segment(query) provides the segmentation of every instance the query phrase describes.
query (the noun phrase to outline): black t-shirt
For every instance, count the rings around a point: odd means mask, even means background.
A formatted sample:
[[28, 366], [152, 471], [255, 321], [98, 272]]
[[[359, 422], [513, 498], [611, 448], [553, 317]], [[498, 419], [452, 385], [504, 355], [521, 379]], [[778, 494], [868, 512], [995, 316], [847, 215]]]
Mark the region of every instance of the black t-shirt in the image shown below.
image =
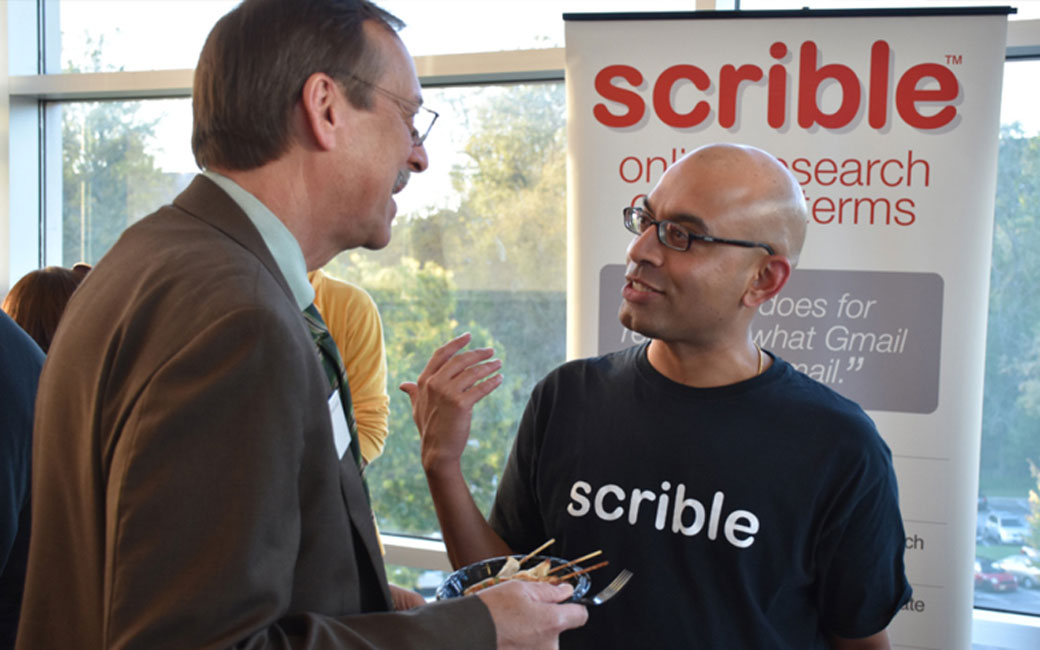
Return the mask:
[[904, 534], [890, 452], [869, 417], [855, 404], [779, 359], [760, 376], [729, 386], [699, 390], [673, 382], [651, 368], [644, 345], [597, 358], [570, 362], [553, 371], [536, 387], [529, 401], [491, 513], [491, 524], [516, 552], [525, 552], [554, 537], [557, 541], [547, 552], [570, 560], [600, 548], [610, 565], [591, 574], [593, 594], [625, 567], [636, 574], [624, 591], [605, 605], [591, 609], [588, 626], [562, 635], [561, 648], [788, 648], [802, 650], [827, 647], [826, 634], [860, 638], [881, 631], [911, 595], [903, 566]]

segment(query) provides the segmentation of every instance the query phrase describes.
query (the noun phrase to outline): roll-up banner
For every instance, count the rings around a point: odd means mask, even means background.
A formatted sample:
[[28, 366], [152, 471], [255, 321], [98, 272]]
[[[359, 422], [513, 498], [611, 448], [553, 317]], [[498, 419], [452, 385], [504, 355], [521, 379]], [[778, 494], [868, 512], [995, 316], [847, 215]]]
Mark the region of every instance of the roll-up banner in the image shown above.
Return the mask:
[[622, 227], [621, 208], [638, 203], [671, 164], [688, 151], [711, 142], [740, 142], [763, 148], [783, 160], [802, 186], [810, 209], [810, 224], [801, 262], [782, 293], [761, 307], [752, 327], [755, 340], [808, 374], [864, 406], [893, 452], [906, 531], [906, 562], [914, 594], [888, 630], [896, 648], [970, 649], [973, 596], [973, 566], [985, 335], [999, 127], [999, 104], [1009, 8], [983, 7], [940, 10], [915, 9], [867, 11], [715, 12], [652, 14], [565, 14], [568, 121], [569, 357], [594, 356], [641, 342], [643, 337], [622, 327], [617, 319], [629, 233]]

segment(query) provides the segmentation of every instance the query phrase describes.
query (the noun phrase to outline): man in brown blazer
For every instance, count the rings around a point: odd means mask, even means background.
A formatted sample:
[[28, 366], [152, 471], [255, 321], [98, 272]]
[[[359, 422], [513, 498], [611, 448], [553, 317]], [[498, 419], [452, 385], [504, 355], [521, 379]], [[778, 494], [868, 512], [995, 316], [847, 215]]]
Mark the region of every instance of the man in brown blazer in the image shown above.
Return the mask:
[[90, 273], [68, 307], [40, 381], [34, 442], [32, 535], [18, 649], [294, 648], [427, 648], [554, 647], [560, 631], [585, 623], [583, 606], [558, 603], [570, 596], [570, 587], [510, 582], [475, 596], [425, 606], [418, 595], [387, 584], [363, 483], [353, 458], [343, 450], [325, 375], [301, 312], [314, 298], [305, 274], [346, 248], [386, 246], [396, 208], [392, 196], [428, 164], [422, 141], [432, 121], [420, 124], [421, 90], [411, 58], [396, 34], [398, 19], [361, 0], [248, 0], [218, 22], [205, 45], [195, 74], [193, 151], [203, 172], [174, 202], [132, 226]]

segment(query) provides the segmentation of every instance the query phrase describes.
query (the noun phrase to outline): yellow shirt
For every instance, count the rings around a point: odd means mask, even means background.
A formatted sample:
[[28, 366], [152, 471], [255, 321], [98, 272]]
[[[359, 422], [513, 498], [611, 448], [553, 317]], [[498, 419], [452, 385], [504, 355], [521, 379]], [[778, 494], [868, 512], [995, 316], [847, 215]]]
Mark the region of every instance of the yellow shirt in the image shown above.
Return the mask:
[[357, 423], [361, 455], [366, 463], [370, 463], [382, 453], [388, 432], [389, 398], [387, 391], [387, 368], [381, 319], [376, 304], [368, 293], [359, 287], [316, 270], [308, 273], [308, 278], [315, 292], [314, 302], [326, 324], [344, 362]]

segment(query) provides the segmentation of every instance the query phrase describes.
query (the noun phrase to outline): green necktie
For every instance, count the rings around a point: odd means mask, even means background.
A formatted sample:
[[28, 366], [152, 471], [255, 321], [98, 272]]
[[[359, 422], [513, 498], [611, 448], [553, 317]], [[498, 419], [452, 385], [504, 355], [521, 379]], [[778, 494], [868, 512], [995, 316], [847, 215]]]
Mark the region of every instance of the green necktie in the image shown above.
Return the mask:
[[350, 451], [363, 477], [364, 464], [360, 454], [360, 447], [350, 391], [345, 368], [336, 345], [321, 315], [313, 303], [302, 312], [316, 346], [318, 356], [329, 383], [329, 398], [338, 389], [351, 440], [349, 446]]

